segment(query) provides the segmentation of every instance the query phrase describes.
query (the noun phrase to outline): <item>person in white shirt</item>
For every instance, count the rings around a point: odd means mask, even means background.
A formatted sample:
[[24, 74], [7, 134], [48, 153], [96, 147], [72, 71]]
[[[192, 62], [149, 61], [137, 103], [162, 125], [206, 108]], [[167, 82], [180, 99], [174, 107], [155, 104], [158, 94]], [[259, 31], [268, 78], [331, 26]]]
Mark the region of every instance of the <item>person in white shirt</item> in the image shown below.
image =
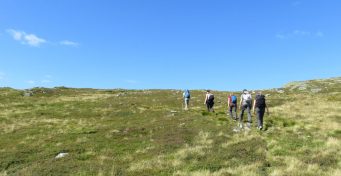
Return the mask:
[[252, 97], [250, 93], [245, 89], [244, 89], [242, 94], [241, 96], [240, 105], [239, 107], [241, 110], [240, 114], [239, 123], [240, 128], [243, 128], [243, 119], [244, 111], [247, 110], [248, 116], [248, 123], [247, 123], [249, 128], [251, 127], [252, 119], [251, 113], [252, 105]]
[[183, 95], [184, 100], [185, 108], [183, 109], [188, 110], [190, 98], [191, 94], [190, 96], [190, 91], [186, 89], [183, 94]]

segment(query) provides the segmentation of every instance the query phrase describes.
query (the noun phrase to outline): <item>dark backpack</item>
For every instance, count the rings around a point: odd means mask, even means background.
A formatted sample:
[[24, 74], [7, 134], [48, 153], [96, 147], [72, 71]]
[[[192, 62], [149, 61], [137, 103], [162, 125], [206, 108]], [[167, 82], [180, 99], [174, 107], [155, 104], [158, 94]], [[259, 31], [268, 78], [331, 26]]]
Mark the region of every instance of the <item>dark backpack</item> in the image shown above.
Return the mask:
[[231, 100], [231, 103], [236, 104], [237, 102], [237, 97], [234, 95], [233, 95], [229, 98], [231, 98], [230, 102]]
[[191, 91], [187, 90], [185, 92], [184, 98], [190, 98], [190, 92]]
[[214, 100], [214, 96], [215, 95], [211, 94], [208, 99], [207, 102], [212, 103]]
[[256, 103], [255, 107], [260, 108], [265, 108], [266, 107], [265, 96], [263, 95], [257, 95], [256, 98]]

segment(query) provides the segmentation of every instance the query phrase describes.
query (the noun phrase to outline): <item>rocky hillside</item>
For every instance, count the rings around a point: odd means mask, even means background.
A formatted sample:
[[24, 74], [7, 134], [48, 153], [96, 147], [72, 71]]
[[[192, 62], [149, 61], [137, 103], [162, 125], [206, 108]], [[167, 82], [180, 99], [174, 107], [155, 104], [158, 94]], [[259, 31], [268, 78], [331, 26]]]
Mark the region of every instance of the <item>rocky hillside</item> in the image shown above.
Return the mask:
[[341, 90], [341, 77], [336, 77], [338, 78], [324, 79], [315, 80], [305, 81], [293, 82], [286, 85], [283, 87], [291, 91], [308, 92], [315, 93], [322, 92], [326, 93], [333, 92], [340, 92]]

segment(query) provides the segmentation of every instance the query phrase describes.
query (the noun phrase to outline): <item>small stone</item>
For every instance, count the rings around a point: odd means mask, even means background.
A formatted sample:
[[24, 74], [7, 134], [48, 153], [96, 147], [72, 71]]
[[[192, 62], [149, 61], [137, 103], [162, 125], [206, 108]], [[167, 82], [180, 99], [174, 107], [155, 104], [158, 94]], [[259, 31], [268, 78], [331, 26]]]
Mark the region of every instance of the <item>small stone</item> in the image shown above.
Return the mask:
[[66, 157], [66, 156], [70, 154], [68, 153], [67, 153], [61, 152], [63, 153], [59, 153], [55, 158], [56, 159], [58, 159]]

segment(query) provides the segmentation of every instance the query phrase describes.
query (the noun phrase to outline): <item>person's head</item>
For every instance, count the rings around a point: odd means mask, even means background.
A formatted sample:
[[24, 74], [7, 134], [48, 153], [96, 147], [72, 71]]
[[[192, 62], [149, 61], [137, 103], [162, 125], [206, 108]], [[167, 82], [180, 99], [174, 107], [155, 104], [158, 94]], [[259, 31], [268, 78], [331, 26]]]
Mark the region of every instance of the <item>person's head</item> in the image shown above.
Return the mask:
[[233, 94], [233, 92], [230, 92], [230, 96], [234, 95]]
[[262, 95], [262, 93], [263, 92], [259, 91], [258, 90], [257, 95]]
[[206, 93], [211, 93], [211, 91], [209, 90], [207, 90]]
[[244, 89], [243, 92], [243, 94], [247, 94], [248, 93], [247, 89]]

